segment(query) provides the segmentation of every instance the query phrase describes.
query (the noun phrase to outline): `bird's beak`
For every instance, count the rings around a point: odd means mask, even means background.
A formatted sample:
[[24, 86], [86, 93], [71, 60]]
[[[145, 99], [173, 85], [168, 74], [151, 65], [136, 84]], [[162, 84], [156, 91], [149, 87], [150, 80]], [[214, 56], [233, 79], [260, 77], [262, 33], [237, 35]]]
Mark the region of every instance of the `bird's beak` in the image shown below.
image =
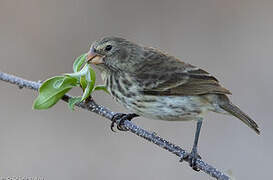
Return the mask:
[[91, 63], [96, 65], [99, 64], [103, 64], [103, 57], [95, 53], [91, 50], [90, 50], [87, 55], [87, 63], [90, 63], [91, 61]]

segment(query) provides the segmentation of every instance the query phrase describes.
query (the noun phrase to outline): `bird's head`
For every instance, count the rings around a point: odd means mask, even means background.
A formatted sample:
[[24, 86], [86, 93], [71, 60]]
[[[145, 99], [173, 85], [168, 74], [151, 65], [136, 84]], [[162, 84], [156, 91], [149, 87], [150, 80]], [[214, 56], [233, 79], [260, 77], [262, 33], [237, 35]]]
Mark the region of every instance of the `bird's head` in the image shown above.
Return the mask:
[[118, 37], [105, 37], [101, 39], [96, 41], [92, 44], [89, 52], [88, 53], [87, 59], [88, 63], [94, 64], [99, 70], [116, 71], [120, 71], [124, 72], [132, 70], [133, 66], [136, 62], [136, 58], [140, 51], [141, 51], [141, 47], [134, 43], [122, 38]]

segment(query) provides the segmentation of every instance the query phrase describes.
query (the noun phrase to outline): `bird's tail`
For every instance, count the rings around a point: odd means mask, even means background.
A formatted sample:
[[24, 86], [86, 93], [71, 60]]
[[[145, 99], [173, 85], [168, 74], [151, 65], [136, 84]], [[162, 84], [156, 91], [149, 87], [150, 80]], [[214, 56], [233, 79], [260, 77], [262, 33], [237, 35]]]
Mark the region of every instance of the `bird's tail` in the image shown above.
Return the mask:
[[253, 129], [257, 134], [260, 134], [260, 131], [258, 126], [255, 121], [250, 118], [249, 116], [239, 109], [240, 108], [230, 102], [224, 102], [226, 103], [222, 103], [221, 102], [220, 107], [223, 109], [239, 119], [249, 127]]

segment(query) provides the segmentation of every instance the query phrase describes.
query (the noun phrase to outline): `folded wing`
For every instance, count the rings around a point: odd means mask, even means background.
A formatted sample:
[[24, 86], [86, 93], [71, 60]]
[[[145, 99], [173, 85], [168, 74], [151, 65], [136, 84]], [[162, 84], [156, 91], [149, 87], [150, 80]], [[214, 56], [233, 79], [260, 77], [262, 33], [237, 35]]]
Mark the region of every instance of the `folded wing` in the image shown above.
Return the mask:
[[143, 93], [149, 95], [175, 96], [198, 95], [214, 93], [215, 94], [231, 94], [230, 91], [221, 86], [216, 78], [212, 76], [207, 72], [192, 65], [183, 62], [179, 60], [172, 56], [170, 56], [155, 49], [150, 48], [146, 48], [143, 57], [146, 61], [142, 67], [138, 70], [136, 75], [137, 81], [144, 86]]

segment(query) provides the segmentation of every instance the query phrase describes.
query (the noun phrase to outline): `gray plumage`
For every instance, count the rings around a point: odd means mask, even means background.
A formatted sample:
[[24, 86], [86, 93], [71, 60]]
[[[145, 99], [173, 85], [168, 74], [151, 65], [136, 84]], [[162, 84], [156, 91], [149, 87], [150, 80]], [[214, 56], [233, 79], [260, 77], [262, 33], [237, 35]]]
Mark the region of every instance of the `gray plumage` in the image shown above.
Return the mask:
[[[230, 114], [238, 118], [258, 134], [260, 133], [258, 126], [249, 116], [244, 113], [236, 106], [231, 103], [227, 96], [231, 94], [230, 91], [221, 86], [218, 80], [207, 72], [190, 64], [183, 62], [176, 58], [156, 49], [142, 46], [121, 38], [115, 37], [107, 37], [92, 43], [91, 51], [101, 57], [101, 63], [95, 65], [101, 70], [103, 79], [109, 91], [114, 98], [132, 112], [149, 118], [156, 119], [176, 121], [191, 120], [198, 120], [202, 119], [205, 113], [209, 111], [226, 114]], [[111, 47], [109, 51], [105, 47]]]

